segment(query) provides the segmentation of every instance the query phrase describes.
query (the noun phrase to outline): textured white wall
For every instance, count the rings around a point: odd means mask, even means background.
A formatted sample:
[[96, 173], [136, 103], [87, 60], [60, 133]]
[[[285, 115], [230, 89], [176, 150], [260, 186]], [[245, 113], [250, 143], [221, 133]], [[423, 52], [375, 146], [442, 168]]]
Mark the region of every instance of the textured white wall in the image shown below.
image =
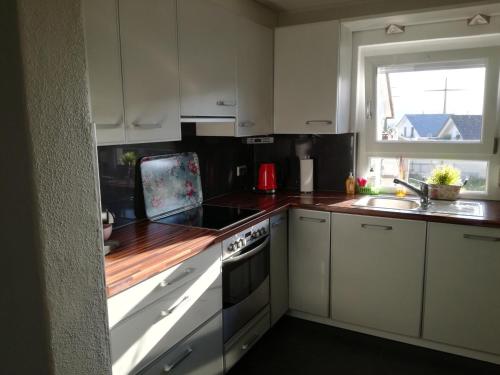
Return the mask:
[[81, 16], [81, 2], [77, 0], [17, 0], [24, 92], [24, 106], [27, 129], [29, 162], [32, 169], [33, 203], [30, 212], [35, 221], [33, 233], [37, 247], [43, 297], [45, 301], [47, 341], [53, 374], [110, 374], [109, 337], [107, 329], [98, 197], [95, 143], [89, 120], [84, 43]]

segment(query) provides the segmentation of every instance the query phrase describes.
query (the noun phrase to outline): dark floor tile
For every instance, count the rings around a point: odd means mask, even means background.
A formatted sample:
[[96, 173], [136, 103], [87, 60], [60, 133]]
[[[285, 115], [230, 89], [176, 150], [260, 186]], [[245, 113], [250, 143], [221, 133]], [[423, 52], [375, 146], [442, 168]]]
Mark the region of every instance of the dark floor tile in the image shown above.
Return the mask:
[[229, 375], [297, 374], [374, 375], [490, 375], [500, 375], [500, 366], [402, 343], [396, 342], [286, 316], [271, 329], [229, 373]]

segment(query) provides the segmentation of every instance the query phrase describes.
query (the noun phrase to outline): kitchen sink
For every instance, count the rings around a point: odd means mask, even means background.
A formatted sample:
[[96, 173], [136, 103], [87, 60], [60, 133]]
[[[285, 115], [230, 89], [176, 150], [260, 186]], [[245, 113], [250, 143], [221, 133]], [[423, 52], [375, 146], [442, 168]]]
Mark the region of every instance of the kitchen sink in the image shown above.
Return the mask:
[[415, 210], [420, 208], [420, 204], [417, 200], [399, 198], [385, 197], [377, 197], [367, 196], [357, 201], [353, 206], [365, 207], [374, 208], [384, 209], [399, 210], [410, 211]]
[[430, 215], [434, 214], [454, 216], [467, 216], [482, 217], [484, 214], [484, 205], [482, 202], [461, 200], [457, 201], [440, 201], [432, 200], [426, 209], [422, 208], [417, 198], [413, 199], [405, 198], [398, 198], [391, 196], [367, 196], [355, 202], [352, 206], [369, 209], [388, 210], [410, 211], [425, 215]]

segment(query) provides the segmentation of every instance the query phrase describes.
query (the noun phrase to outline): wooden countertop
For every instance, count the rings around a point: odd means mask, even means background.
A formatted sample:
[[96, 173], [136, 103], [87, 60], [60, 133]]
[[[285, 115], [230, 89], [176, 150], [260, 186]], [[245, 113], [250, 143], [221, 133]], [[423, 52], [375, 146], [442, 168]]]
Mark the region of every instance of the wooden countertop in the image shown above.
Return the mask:
[[482, 218], [462, 216], [448, 216], [436, 214], [427, 214], [374, 210], [351, 207], [360, 196], [349, 196], [342, 193], [320, 192], [310, 195], [301, 195], [296, 192], [281, 192], [275, 195], [267, 195], [248, 192], [238, 192], [211, 199], [207, 203], [219, 205], [261, 209], [262, 215], [234, 228], [221, 231], [176, 225], [159, 224], [146, 221], [138, 222], [116, 230], [112, 234], [111, 239], [119, 241], [120, 246], [105, 258], [106, 295], [110, 297], [175, 265], [201, 252], [213, 244], [233, 235], [241, 230], [290, 207], [295, 207], [332, 212], [436, 222], [481, 226], [500, 227], [500, 201], [483, 201], [485, 214]]

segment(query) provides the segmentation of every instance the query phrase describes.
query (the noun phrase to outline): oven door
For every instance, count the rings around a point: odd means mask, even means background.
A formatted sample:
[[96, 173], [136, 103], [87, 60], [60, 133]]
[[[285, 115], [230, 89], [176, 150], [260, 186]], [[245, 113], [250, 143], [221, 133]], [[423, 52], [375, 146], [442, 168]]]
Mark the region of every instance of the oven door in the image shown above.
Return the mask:
[[223, 261], [222, 269], [223, 279], [223, 311], [224, 343], [230, 338], [241, 328], [254, 317], [257, 313], [269, 303], [269, 260], [270, 240], [268, 235], [266, 237], [239, 252], [234, 256]]

